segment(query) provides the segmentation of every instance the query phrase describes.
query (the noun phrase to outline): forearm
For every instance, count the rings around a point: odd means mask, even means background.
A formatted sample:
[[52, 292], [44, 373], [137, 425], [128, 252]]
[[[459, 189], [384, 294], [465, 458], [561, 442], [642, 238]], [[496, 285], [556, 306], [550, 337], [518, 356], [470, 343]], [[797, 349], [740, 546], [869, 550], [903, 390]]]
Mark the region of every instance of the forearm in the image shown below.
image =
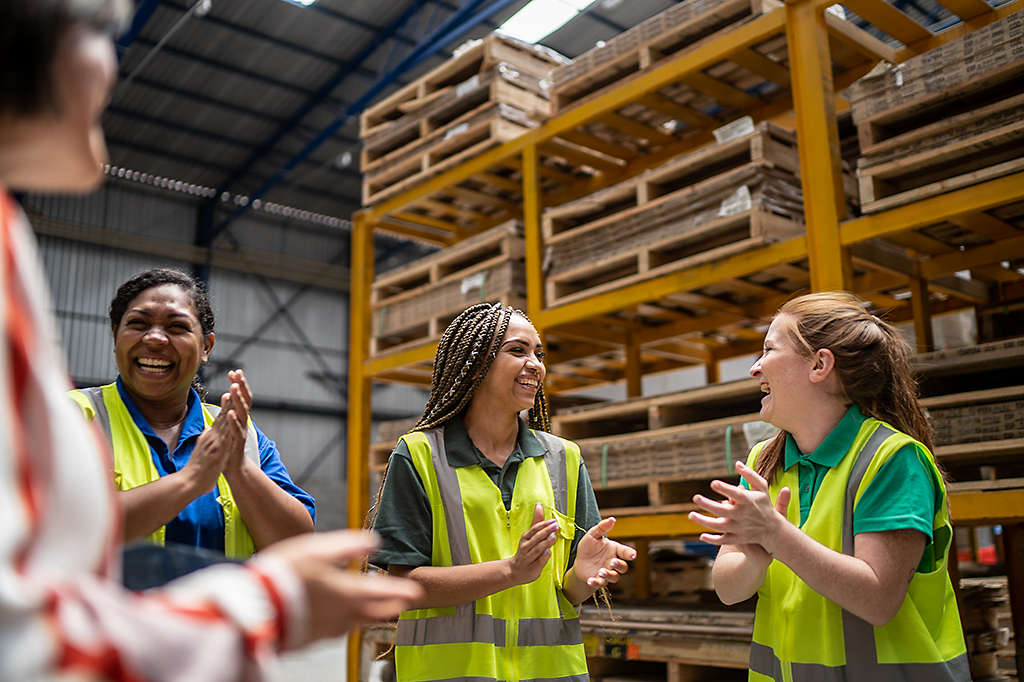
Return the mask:
[[875, 626], [884, 625], [893, 617], [901, 604], [906, 592], [906, 583], [896, 584], [892, 581], [884, 581], [871, 565], [860, 558], [839, 553], [822, 545], [791, 524], [781, 524], [771, 543], [771, 551], [776, 559], [783, 562], [812, 589], [850, 612]]
[[712, 579], [715, 592], [723, 603], [729, 605], [735, 604], [750, 598], [756, 593], [763, 583], [772, 557], [760, 546], [747, 546], [723, 545], [712, 567]]
[[261, 549], [279, 540], [314, 530], [314, 524], [309, 512], [301, 502], [280, 487], [262, 471], [256, 463], [245, 459], [243, 464], [236, 470], [225, 471], [225, 476], [239, 510], [257, 550]]
[[124, 532], [125, 540], [132, 540], [146, 537], [171, 521], [193, 500], [205, 491], [199, 489], [196, 482], [185, 468], [180, 471], [162, 477], [157, 480], [135, 488], [119, 492], [119, 500], [124, 512]]
[[389, 569], [392, 574], [411, 578], [420, 584], [426, 596], [413, 608], [439, 608], [457, 605], [474, 601], [512, 587], [518, 584], [514, 581], [509, 558], [473, 564], [447, 567], [425, 566], [411, 568], [392, 565]]

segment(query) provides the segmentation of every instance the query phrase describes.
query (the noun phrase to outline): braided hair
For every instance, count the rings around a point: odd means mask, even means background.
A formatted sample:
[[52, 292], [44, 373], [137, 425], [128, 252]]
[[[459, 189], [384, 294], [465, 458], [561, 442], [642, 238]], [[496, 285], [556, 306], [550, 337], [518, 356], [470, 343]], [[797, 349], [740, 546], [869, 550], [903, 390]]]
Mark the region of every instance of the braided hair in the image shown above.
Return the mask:
[[[468, 406], [496, 356], [513, 314], [530, 321], [522, 311], [497, 303], [481, 303], [467, 308], [448, 325], [440, 340], [434, 362], [431, 384], [431, 392], [422, 415], [413, 430], [424, 430], [442, 426], [463, 412]], [[528, 413], [529, 427], [550, 431], [550, 418], [546, 396], [541, 386]]]
[[[430, 393], [422, 415], [412, 430], [426, 430], [443, 426], [463, 413], [470, 403], [476, 390], [484, 379], [501, 345], [513, 314], [530, 321], [524, 312], [498, 303], [479, 303], [468, 308], [455, 317], [445, 330], [439, 342], [434, 361]], [[550, 416], [547, 399], [541, 385], [528, 412], [529, 428], [550, 431]], [[367, 517], [367, 527], [373, 527], [388, 473], [385, 469], [374, 503]]]

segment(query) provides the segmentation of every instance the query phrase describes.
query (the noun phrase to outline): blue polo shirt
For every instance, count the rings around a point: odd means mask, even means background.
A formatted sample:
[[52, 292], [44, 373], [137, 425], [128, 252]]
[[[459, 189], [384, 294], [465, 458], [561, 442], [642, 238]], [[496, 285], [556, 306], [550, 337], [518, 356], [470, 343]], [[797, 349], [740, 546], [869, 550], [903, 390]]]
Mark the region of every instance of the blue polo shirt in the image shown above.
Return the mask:
[[[165, 442], [159, 438], [126, 391], [120, 376], [116, 382], [120, 397], [136, 425], [145, 437], [150, 448], [152, 460], [161, 477], [180, 470], [186, 465], [205, 426], [200, 399], [194, 389], [189, 389], [188, 408], [176, 448], [170, 453]], [[218, 485], [212, 491], [193, 500], [165, 527], [165, 541], [224, 552], [224, 519], [222, 509], [218, 501]], [[281, 460], [275, 443], [257, 428], [258, 445], [261, 470], [281, 488], [304, 504], [315, 523], [315, 501], [310, 495], [294, 484]]]

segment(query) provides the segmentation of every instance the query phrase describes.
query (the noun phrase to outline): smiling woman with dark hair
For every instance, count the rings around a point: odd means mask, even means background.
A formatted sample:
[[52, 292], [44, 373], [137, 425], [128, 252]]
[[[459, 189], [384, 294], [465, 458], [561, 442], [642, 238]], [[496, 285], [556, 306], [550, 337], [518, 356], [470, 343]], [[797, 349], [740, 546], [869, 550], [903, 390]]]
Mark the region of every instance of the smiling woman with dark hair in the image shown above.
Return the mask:
[[120, 286], [110, 306], [110, 320], [119, 377], [111, 384], [71, 392], [87, 418], [98, 423], [112, 443], [115, 481], [125, 508], [125, 534], [127, 539], [147, 537], [161, 545], [168, 542], [215, 550], [243, 558], [277, 540], [313, 530], [315, 508], [313, 498], [293, 483], [274, 444], [247, 418], [253, 396], [242, 370], [228, 371], [229, 389], [221, 398], [220, 407], [203, 403], [197, 370], [208, 361], [214, 345], [214, 316], [205, 287], [188, 275], [171, 269], [155, 269], [138, 274]]

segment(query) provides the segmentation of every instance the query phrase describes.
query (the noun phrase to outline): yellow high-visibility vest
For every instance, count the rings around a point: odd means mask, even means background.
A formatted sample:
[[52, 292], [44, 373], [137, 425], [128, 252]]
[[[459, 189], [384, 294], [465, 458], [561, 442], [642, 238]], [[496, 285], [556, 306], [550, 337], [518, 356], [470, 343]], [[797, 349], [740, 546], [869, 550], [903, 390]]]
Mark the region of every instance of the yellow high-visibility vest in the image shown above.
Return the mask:
[[547, 450], [545, 456], [527, 457], [519, 466], [510, 510], [506, 510], [499, 489], [479, 466], [451, 467], [445, 453], [443, 427], [402, 436], [425, 488], [432, 508], [432, 566], [465, 565], [510, 557], [516, 553], [521, 536], [532, 524], [536, 502], [542, 502], [546, 518], [558, 519], [558, 534], [549, 559], [537, 580], [456, 606], [405, 611], [400, 616], [395, 650], [397, 680], [404, 682], [465, 678], [507, 681], [557, 679], [569, 682], [590, 682], [576, 608], [563, 593], [562, 584], [575, 531], [575, 504], [581, 456], [577, 445], [538, 430], [534, 433]]
[[[109, 440], [112, 448], [115, 486], [120, 490], [128, 490], [157, 480], [161, 477], [153, 462], [150, 447], [145, 437], [136, 425], [122, 400], [115, 382], [104, 386], [69, 391], [69, 395], [81, 408], [87, 420], [96, 421]], [[224, 547], [226, 555], [233, 558], [247, 558], [255, 552], [254, 542], [241, 516], [224, 475], [220, 474], [217, 481], [218, 501], [222, 508], [225, 525]], [[248, 420], [245, 455], [259, 464], [258, 443], [254, 425]], [[201, 404], [205, 427], [210, 427], [220, 410], [218, 406]], [[148, 537], [155, 544], [164, 545], [166, 529], [163, 525]]]
[[[778, 560], [772, 561], [758, 594], [749, 675], [750, 681], [813, 682], [970, 682], [966, 648], [954, 592], [946, 566], [952, 533], [945, 487], [930, 452], [927, 458], [942, 495], [933, 520], [934, 571], [914, 574], [899, 612], [886, 626], [874, 627], [810, 588], [791, 569]], [[854, 555], [853, 515], [860, 498], [882, 466], [901, 448], [916, 441], [877, 419], [869, 418], [862, 425], [845, 457], [825, 474], [802, 531], [833, 551]], [[770, 496], [774, 500], [783, 486], [793, 491], [787, 511], [789, 521], [799, 526], [800, 514], [798, 467], [789, 467], [770, 483]], [[763, 447], [764, 442], [753, 448], [747, 462], [752, 468]]]

